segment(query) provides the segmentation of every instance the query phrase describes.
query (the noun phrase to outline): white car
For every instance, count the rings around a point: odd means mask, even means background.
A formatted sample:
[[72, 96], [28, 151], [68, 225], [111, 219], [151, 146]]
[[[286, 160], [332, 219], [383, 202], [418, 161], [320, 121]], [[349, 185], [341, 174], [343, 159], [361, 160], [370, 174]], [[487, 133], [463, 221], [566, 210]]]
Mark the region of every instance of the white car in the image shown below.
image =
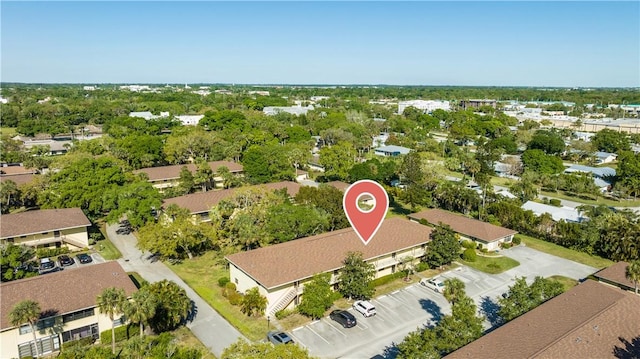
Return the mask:
[[354, 302], [353, 307], [356, 311], [360, 312], [364, 317], [370, 317], [376, 315], [376, 309], [374, 305], [370, 302], [368, 301], [363, 301], [357, 300], [359, 301]]
[[420, 280], [420, 284], [435, 291], [441, 294], [444, 290], [445, 286], [444, 282], [440, 279], [439, 278], [435, 278], [427, 279], [425, 278]]

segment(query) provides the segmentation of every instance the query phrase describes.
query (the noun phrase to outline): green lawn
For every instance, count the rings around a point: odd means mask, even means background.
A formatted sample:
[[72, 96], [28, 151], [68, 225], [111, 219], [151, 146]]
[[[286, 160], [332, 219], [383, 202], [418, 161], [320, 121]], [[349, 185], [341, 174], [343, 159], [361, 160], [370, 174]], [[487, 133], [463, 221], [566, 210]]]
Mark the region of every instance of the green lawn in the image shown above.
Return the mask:
[[592, 200], [574, 197], [575, 196], [569, 196], [560, 191], [556, 193], [554, 192], [540, 191], [540, 194], [544, 196], [557, 198], [591, 205], [603, 205], [617, 207], [636, 207], [640, 206], [640, 200], [623, 200], [619, 201], [598, 197], [597, 200]]
[[0, 127], [0, 135], [7, 135], [12, 136], [16, 134], [16, 128], [12, 127]]
[[574, 279], [566, 277], [559, 275], [555, 275], [547, 278], [549, 279], [558, 282], [562, 284], [565, 292], [567, 291], [578, 284], [578, 281]]
[[577, 251], [560, 246], [550, 242], [545, 241], [521, 234], [517, 234], [525, 245], [531, 248], [550, 254], [567, 259], [593, 267], [600, 269], [612, 265], [612, 261], [594, 255], [590, 255], [586, 253]]
[[485, 257], [478, 255], [476, 262], [468, 262], [461, 259], [460, 262], [468, 266], [483, 272], [491, 274], [496, 274], [501, 273], [517, 266], [521, 263], [511, 258], [507, 257]]
[[261, 340], [266, 336], [268, 323], [265, 317], [248, 317], [240, 311], [239, 307], [231, 305], [227, 299], [222, 296], [221, 288], [218, 285], [218, 279], [222, 277], [228, 277], [228, 270], [218, 263], [214, 252], [208, 252], [202, 256], [189, 260], [185, 260], [177, 264], [165, 264], [184, 280], [188, 285], [230, 323], [251, 340]]
[[113, 260], [123, 257], [119, 251], [112, 242], [111, 243], [108, 239], [104, 239], [99, 241], [94, 245], [94, 249], [106, 260]]

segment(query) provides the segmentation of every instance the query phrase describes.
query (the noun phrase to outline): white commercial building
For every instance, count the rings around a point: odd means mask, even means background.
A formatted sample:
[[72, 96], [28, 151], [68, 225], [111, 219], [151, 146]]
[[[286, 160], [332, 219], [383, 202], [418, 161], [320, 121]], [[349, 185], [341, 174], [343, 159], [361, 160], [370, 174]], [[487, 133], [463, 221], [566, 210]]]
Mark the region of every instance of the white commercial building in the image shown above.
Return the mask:
[[417, 109], [421, 110], [425, 113], [430, 113], [437, 109], [441, 109], [447, 111], [451, 109], [449, 101], [433, 100], [410, 100], [408, 101], [402, 101], [398, 103], [398, 114], [402, 114], [407, 107], [413, 107]]

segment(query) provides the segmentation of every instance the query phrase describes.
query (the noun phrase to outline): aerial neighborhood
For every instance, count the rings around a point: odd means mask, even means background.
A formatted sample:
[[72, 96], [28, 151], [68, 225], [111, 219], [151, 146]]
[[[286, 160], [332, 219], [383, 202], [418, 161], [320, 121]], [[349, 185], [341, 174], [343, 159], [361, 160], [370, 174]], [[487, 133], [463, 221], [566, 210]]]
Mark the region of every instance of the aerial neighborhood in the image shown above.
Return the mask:
[[[160, 358], [240, 358], [260, 350], [276, 358], [501, 358], [532, 357], [631, 358], [640, 356], [640, 199], [640, 93], [637, 89], [412, 87], [390, 86], [303, 86], [104, 84], [34, 85], [2, 84], [0, 174], [1, 307], [0, 358]], [[362, 241], [345, 214], [343, 199], [352, 183], [362, 180], [373, 180], [384, 188], [390, 205], [370, 242]], [[365, 213], [379, 203], [372, 194], [358, 197], [358, 208]]]

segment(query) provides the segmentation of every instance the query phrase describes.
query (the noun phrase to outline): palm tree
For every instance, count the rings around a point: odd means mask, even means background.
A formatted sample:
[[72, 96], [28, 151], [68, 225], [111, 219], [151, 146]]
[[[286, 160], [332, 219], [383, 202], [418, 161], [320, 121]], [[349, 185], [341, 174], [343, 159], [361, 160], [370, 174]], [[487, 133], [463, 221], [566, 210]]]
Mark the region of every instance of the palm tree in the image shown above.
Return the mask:
[[630, 263], [629, 263], [627, 267], [625, 272], [626, 278], [634, 282], [635, 286], [635, 293], [638, 294], [638, 282], [640, 282], [640, 260], [636, 260]]
[[115, 335], [114, 320], [116, 315], [122, 313], [127, 301], [126, 295], [123, 288], [110, 287], [103, 290], [96, 300], [100, 313], [105, 314], [110, 318], [112, 325], [112, 354], [115, 354]]
[[163, 331], [174, 328], [181, 323], [183, 319], [187, 317], [191, 308], [191, 300], [187, 295], [185, 290], [172, 281], [162, 280], [162, 281], [151, 284], [149, 290], [154, 293], [158, 301], [157, 311], [155, 316], [158, 320], [154, 320], [155, 329], [159, 331]]
[[466, 295], [465, 290], [465, 284], [461, 280], [457, 278], [449, 279], [444, 281], [445, 287], [443, 295], [447, 301], [453, 305]]
[[130, 321], [134, 323], [139, 323], [140, 329], [140, 335], [142, 338], [144, 331], [144, 324], [148, 322], [155, 314], [157, 303], [156, 296], [146, 287], [143, 288], [133, 294], [130, 302], [128, 302], [124, 309], [125, 314]]
[[9, 315], [10, 322], [12, 325], [19, 326], [25, 323], [29, 324], [33, 336], [35, 349], [36, 349], [36, 357], [40, 356], [36, 335], [36, 324], [40, 318], [41, 312], [40, 305], [36, 302], [32, 300], [25, 300], [16, 304], [10, 312]]

